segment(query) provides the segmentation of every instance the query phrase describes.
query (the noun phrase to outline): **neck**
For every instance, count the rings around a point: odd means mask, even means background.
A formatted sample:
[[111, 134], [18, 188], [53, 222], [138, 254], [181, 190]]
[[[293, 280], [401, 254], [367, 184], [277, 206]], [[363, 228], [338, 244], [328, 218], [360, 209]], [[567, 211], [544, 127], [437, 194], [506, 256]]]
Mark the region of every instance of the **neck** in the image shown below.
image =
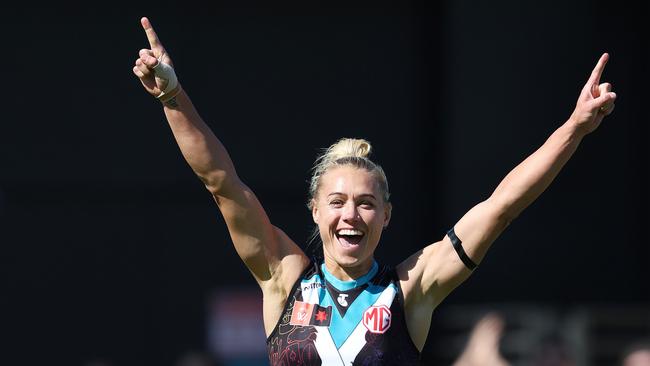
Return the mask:
[[328, 272], [338, 279], [342, 281], [348, 281], [355, 280], [363, 276], [369, 272], [374, 262], [374, 258], [369, 258], [365, 261], [357, 265], [346, 267], [341, 266], [335, 261], [325, 256], [324, 263], [326, 267]]

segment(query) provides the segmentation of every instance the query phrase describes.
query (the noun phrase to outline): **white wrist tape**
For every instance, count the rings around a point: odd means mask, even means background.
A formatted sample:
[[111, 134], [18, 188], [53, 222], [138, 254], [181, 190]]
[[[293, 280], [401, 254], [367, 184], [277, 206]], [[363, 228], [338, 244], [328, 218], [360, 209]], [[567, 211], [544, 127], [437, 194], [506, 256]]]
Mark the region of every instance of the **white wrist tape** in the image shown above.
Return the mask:
[[154, 73], [156, 77], [167, 81], [167, 84], [164, 90], [156, 98], [160, 99], [177, 88], [178, 84], [178, 80], [174, 70], [171, 66], [159, 60], [158, 64], [153, 68]]

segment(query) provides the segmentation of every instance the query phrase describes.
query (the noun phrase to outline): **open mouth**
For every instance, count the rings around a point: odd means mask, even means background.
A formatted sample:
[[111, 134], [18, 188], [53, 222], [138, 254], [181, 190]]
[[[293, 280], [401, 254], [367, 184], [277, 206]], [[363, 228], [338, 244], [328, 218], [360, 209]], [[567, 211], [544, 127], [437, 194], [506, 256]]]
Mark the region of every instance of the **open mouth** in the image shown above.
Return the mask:
[[341, 229], [336, 232], [336, 236], [338, 240], [343, 247], [350, 247], [354, 245], [358, 245], [364, 236], [364, 234], [362, 231], [354, 229]]

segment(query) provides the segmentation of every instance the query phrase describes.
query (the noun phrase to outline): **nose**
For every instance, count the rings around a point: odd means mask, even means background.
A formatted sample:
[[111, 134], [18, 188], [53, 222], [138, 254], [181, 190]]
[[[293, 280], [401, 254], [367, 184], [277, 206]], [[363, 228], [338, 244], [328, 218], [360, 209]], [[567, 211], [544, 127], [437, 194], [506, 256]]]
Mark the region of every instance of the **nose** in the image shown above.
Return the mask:
[[344, 205], [341, 217], [343, 221], [350, 222], [357, 221], [359, 217], [359, 214], [357, 206], [353, 202], [349, 202]]

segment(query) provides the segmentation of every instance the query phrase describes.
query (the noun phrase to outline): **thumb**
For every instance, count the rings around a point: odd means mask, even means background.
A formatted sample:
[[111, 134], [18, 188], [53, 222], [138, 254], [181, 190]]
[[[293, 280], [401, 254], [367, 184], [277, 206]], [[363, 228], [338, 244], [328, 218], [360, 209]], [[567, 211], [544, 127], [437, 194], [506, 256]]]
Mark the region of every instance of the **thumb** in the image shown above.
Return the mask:
[[593, 98], [597, 98], [601, 96], [601, 91], [600, 91], [598, 83], [595, 83], [591, 85], [590, 91]]

